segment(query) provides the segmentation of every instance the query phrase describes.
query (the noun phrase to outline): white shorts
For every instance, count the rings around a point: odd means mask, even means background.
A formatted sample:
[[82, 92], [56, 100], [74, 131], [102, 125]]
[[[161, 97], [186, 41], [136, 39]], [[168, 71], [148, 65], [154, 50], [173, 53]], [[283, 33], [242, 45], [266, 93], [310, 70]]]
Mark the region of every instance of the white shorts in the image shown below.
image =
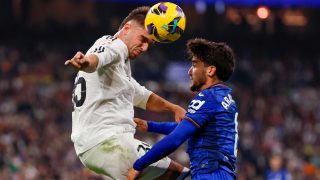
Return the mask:
[[[151, 146], [146, 143], [139, 140], [135, 139], [132, 133], [125, 133], [118, 135], [114, 136], [107, 140], [99, 144], [87, 151], [79, 155], [80, 160], [86, 167], [95, 172], [99, 174], [103, 174], [106, 179], [111, 179], [120, 180], [125, 179], [128, 171], [133, 165], [135, 161], [146, 153], [151, 147]], [[141, 175], [141, 179], [154, 179], [165, 173], [171, 161], [172, 160], [166, 157], [151, 165], [144, 169]]]

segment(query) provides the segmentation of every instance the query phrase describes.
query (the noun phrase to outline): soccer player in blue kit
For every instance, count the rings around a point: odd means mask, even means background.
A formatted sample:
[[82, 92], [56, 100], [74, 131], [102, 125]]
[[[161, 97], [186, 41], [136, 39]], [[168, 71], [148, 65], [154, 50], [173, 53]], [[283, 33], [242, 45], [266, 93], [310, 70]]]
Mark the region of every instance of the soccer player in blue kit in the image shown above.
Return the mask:
[[157, 122], [147, 121], [136, 118], [135, 120], [138, 129], [157, 133], [166, 134], [167, 136], [154, 145], [148, 152], [134, 163], [133, 168], [129, 170], [127, 179], [132, 179], [139, 177], [139, 173], [150, 164], [168, 155], [178, 148], [183, 143], [188, 140], [187, 152], [190, 158], [191, 179], [236, 179], [235, 166], [238, 140], [237, 119], [238, 114], [236, 104], [231, 95], [232, 89], [224, 82], [228, 80], [234, 71], [235, 61], [232, 49], [224, 43], [218, 43], [209, 41], [205, 39], [196, 38], [188, 41], [187, 45], [188, 53], [193, 62], [188, 72], [192, 83], [190, 89], [198, 93], [192, 100], [188, 107], [188, 112], [179, 124], [175, 122]]

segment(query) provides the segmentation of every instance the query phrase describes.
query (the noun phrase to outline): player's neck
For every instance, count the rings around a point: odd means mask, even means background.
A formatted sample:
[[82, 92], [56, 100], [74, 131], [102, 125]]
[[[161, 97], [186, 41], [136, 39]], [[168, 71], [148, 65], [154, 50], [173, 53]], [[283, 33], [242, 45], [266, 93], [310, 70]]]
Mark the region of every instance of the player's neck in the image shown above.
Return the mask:
[[200, 88], [200, 92], [201, 91], [208, 88], [213, 86], [219, 83], [223, 82], [223, 81], [217, 78], [209, 78], [205, 84]]

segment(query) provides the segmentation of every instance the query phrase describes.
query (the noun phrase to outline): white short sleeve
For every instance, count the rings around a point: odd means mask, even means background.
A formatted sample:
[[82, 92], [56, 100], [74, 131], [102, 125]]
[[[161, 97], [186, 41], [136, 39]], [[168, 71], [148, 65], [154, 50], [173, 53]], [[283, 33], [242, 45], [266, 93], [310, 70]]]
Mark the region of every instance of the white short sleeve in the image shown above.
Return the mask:
[[122, 59], [126, 59], [128, 55], [128, 51], [127, 47], [121, 40], [116, 38], [117, 37], [109, 36], [103, 36], [103, 37], [97, 40], [92, 47], [88, 50], [87, 55], [92, 54], [96, 55], [97, 56], [99, 60], [97, 68], [98, 69], [104, 66], [120, 60]]
[[147, 89], [143, 86], [142, 86], [133, 78], [132, 77], [131, 81], [133, 84], [135, 89], [134, 100], [134, 106], [144, 109], [146, 109], [146, 105], [149, 98], [152, 93], [151, 91]]

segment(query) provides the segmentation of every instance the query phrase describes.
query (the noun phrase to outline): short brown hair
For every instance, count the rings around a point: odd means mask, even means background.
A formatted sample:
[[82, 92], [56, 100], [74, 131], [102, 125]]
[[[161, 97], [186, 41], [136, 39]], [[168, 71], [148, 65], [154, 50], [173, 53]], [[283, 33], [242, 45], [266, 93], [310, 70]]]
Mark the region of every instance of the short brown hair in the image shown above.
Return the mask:
[[229, 46], [224, 43], [220, 43], [214, 42], [204, 39], [199, 38], [195, 38], [188, 41], [187, 46], [188, 53], [191, 58], [194, 56], [204, 62], [205, 65], [214, 65], [216, 68], [218, 78], [223, 81], [227, 81], [230, 77], [234, 71], [235, 63], [234, 55], [232, 50]]
[[148, 11], [149, 11], [150, 7], [148, 6], [140, 6], [142, 7], [138, 7], [132, 10], [129, 14], [122, 22], [119, 28], [120, 30], [128, 21], [133, 20], [135, 21], [142, 26], [144, 26], [144, 21]]

